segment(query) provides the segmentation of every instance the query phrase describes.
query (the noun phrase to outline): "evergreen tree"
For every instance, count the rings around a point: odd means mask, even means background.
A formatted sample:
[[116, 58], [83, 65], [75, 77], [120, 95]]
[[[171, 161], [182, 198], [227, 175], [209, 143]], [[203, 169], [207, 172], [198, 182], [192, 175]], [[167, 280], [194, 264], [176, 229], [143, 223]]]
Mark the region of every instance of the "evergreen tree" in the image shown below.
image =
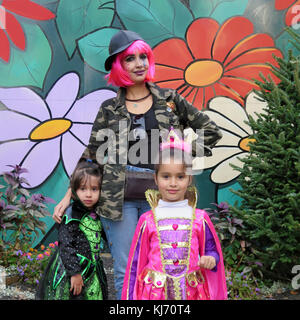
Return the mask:
[[[243, 237], [249, 244], [246, 255], [247, 262], [260, 261], [263, 265], [261, 270], [266, 278], [279, 279], [290, 279], [294, 276], [291, 273], [292, 267], [300, 263], [300, 80], [300, 60], [290, 49], [287, 59], [276, 58], [280, 68], [271, 65], [272, 71], [281, 81], [277, 86], [269, 76], [268, 80], [262, 76], [263, 81], [256, 81], [260, 88], [256, 93], [261, 100], [267, 101], [266, 114], [261, 114], [255, 122], [250, 116], [249, 123], [254, 133], [252, 137], [256, 141], [250, 144], [250, 153], [248, 158], [240, 160], [244, 163], [243, 168], [233, 167], [241, 172], [238, 181], [243, 189], [232, 191], [242, 199], [241, 204], [231, 208], [235, 214], [244, 221]], [[294, 39], [293, 44], [300, 53], [300, 36], [291, 30], [287, 30]]]

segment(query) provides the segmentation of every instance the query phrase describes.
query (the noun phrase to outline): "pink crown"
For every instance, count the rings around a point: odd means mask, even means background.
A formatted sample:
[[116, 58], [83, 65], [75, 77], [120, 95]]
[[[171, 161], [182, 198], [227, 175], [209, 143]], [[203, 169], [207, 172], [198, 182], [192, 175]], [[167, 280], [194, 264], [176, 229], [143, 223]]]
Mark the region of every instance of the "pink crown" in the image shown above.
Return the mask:
[[176, 133], [173, 127], [171, 127], [166, 141], [161, 143], [160, 146], [160, 150], [163, 151], [163, 150], [173, 148], [182, 150], [185, 152], [190, 153], [192, 148], [191, 149], [191, 144], [179, 138], [179, 137]]

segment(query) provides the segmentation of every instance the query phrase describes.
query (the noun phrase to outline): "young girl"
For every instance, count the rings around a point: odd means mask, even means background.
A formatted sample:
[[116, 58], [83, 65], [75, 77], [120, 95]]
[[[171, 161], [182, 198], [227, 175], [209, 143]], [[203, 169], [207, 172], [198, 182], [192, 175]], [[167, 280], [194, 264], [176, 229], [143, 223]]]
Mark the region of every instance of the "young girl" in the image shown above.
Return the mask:
[[176, 142], [172, 135], [170, 141], [161, 145], [158, 164], [156, 168], [155, 179], [159, 191], [147, 190], [146, 196], [152, 210], [143, 214], [138, 223], [130, 251], [122, 293], [122, 299], [131, 300], [202, 300], [227, 299], [227, 293], [222, 253], [220, 244], [211, 220], [204, 210], [196, 209], [196, 189], [191, 186], [192, 181], [191, 168], [190, 146], [183, 142]]
[[102, 175], [99, 166], [91, 161], [84, 160], [78, 164], [71, 178], [70, 187], [72, 191], [73, 203], [68, 208], [59, 227], [58, 235], [59, 241], [58, 249], [50, 260], [42, 278], [36, 295], [37, 299], [48, 300], [64, 300], [73, 299], [98, 300], [107, 299], [107, 287], [106, 278], [100, 255], [100, 251], [101, 233], [102, 229], [99, 217], [94, 210], [99, 201], [101, 180]]

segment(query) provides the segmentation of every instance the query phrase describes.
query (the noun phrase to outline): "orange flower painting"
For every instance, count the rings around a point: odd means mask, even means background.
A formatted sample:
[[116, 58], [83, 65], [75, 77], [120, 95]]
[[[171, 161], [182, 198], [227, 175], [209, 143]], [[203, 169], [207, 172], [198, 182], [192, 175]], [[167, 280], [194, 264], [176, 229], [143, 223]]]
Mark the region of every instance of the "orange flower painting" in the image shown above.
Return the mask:
[[274, 46], [274, 41], [270, 35], [262, 33], [254, 34], [254, 28], [252, 22], [246, 18], [238, 16], [229, 19], [220, 26], [218, 22], [211, 18], [201, 18], [194, 20], [187, 30], [185, 39], [173, 38], [163, 41], [153, 49], [156, 63], [156, 71], [155, 82], [162, 87], [175, 89], [199, 110], [205, 108], [209, 100], [217, 96], [223, 96], [231, 98], [243, 105], [245, 96], [253, 89], [259, 89], [253, 79], [261, 79], [259, 75], [261, 72], [265, 77], [270, 76], [277, 84], [280, 80], [271, 73], [271, 69], [265, 62], [278, 66], [274, 56], [282, 57], [281, 51]]

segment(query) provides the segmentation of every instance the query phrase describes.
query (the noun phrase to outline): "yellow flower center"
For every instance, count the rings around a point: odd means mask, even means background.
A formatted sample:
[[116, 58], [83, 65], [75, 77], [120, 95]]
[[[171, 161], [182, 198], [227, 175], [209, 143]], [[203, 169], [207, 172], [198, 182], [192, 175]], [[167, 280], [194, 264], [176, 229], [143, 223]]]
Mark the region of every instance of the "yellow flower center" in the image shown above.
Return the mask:
[[257, 140], [253, 139], [249, 138], [250, 137], [246, 137], [242, 139], [239, 143], [239, 147], [243, 150], [249, 152], [250, 150], [250, 146], [247, 144], [250, 142], [254, 143]]
[[219, 80], [222, 76], [223, 72], [223, 67], [218, 61], [212, 60], [198, 60], [189, 65], [185, 71], [185, 79], [187, 83], [193, 86], [203, 87], [208, 86], [214, 83]]
[[71, 127], [72, 123], [70, 120], [62, 119], [52, 119], [54, 120], [49, 120], [35, 127], [31, 133], [29, 138], [34, 141], [47, 140], [52, 139], [66, 132]]

